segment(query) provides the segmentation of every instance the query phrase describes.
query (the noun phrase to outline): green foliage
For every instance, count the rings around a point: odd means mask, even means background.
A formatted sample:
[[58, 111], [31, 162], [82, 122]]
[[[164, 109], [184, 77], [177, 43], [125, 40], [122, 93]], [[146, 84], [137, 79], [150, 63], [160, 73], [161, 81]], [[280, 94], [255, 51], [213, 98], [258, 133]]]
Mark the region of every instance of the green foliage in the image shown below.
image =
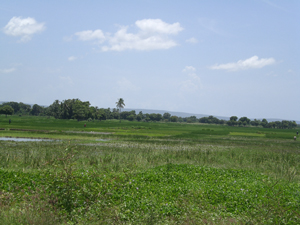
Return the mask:
[[30, 112], [31, 115], [38, 116], [44, 113], [45, 109], [42, 107], [36, 104], [34, 104]]
[[14, 102], [6, 102], [1, 104], [3, 105], [1, 106], [10, 106], [14, 109], [14, 113], [17, 114], [28, 114], [30, 112], [31, 108], [31, 106], [27, 104], [25, 104], [21, 102], [20, 103]]
[[7, 116], [8, 115], [12, 115], [14, 113], [14, 109], [10, 106], [9, 105], [5, 105], [5, 106], [0, 107], [0, 114], [5, 114]]
[[166, 120], [170, 120], [171, 116], [171, 114], [167, 112], [165, 113], [164, 113], [162, 117]]
[[178, 122], [178, 117], [176, 116], [171, 116], [170, 119], [171, 122]]
[[162, 220], [167, 217], [180, 217], [185, 214], [199, 210], [198, 204], [202, 205], [202, 210], [209, 210], [214, 209], [222, 218], [248, 215], [247, 220], [254, 221], [260, 216], [265, 222], [284, 221], [291, 223], [300, 222], [296, 212], [300, 209], [299, 203], [300, 197], [297, 184], [287, 184], [273, 180], [264, 175], [244, 170], [220, 169], [200, 166], [167, 164], [149, 169], [142, 172], [131, 173], [127, 170], [122, 173], [115, 174], [104, 172], [97, 173], [93, 171], [86, 170], [76, 171], [71, 168], [75, 165], [69, 160], [74, 157], [73, 153], [69, 152], [63, 156], [65, 161], [61, 172], [45, 172], [38, 174], [31, 174], [19, 172], [7, 172], [0, 170], [2, 197], [4, 193], [9, 193], [11, 197], [6, 204], [20, 204], [27, 198], [34, 194], [43, 199], [47, 199], [49, 208], [57, 208], [60, 216], [74, 222], [78, 222], [79, 218], [92, 214], [95, 219], [103, 216], [102, 211], [109, 210], [113, 205], [117, 211], [118, 220], [138, 223], [154, 215], [157, 221]]
[[245, 125], [249, 125], [251, 120], [249, 118], [245, 117], [241, 117], [239, 120], [242, 124], [242, 125], [247, 126]]
[[226, 122], [223, 120], [221, 120], [213, 116], [208, 116], [210, 117], [203, 117], [199, 119], [200, 124], [201, 123], [216, 124], [223, 124]]
[[230, 119], [230, 121], [237, 121], [238, 117], [236, 116], [231, 116]]
[[238, 117], [232, 116], [229, 121], [222, 120], [213, 116], [203, 117], [197, 120], [196, 116], [192, 116], [184, 118], [173, 116], [169, 113], [165, 113], [162, 115], [158, 113], [144, 114], [141, 111], [137, 116], [134, 110], [129, 112], [125, 111], [121, 113], [121, 109], [125, 107], [124, 99], [120, 98], [116, 103], [116, 108], [112, 109], [108, 108], [107, 109], [90, 106], [90, 102], [83, 102], [78, 99], [68, 99], [61, 102], [59, 100], [55, 100], [49, 107], [42, 107], [36, 104], [35, 104], [31, 110], [31, 106], [23, 103], [11, 102], [2, 103], [4, 105], [9, 105], [14, 109], [14, 113], [19, 113], [25, 115], [29, 113], [35, 116], [52, 116], [58, 119], [77, 119], [78, 121], [91, 119], [94, 120], [98, 120], [121, 119], [131, 121], [158, 122], [160, 121], [169, 122], [175, 122], [198, 123], [196, 122], [211, 124], [226, 124], [229, 126], [249, 126], [250, 124], [253, 126], [261, 126], [265, 128], [292, 129], [297, 127], [296, 121], [282, 121], [268, 122], [265, 118], [261, 121], [255, 119], [252, 121], [246, 117], [242, 117], [238, 121]]

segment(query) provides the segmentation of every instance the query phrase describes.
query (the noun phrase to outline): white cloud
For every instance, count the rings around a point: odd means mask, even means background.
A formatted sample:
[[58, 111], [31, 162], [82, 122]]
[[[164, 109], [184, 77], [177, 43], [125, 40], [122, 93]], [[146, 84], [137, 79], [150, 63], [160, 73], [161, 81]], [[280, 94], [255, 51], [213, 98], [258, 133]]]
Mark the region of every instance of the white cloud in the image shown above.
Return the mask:
[[171, 34], [175, 35], [182, 31], [183, 29], [178, 22], [176, 23], [170, 24], [166, 23], [159, 19], [146, 19], [142, 20], [139, 20], [135, 22], [136, 26], [142, 31], [146, 33], [154, 33]]
[[259, 59], [258, 56], [254, 56], [245, 60], [239, 60], [239, 61], [234, 63], [220, 64], [216, 64], [210, 67], [210, 69], [215, 70], [223, 70], [232, 71], [245, 70], [255, 68], [260, 68], [265, 67], [265, 66], [274, 64], [276, 62], [274, 58], [265, 58]]
[[192, 37], [192, 38], [186, 40], [186, 42], [194, 44], [198, 43], [198, 40], [196, 38]]
[[25, 42], [31, 40], [33, 34], [40, 32], [41, 32], [46, 29], [45, 28], [44, 23], [38, 23], [35, 19], [30, 17], [22, 19], [21, 17], [13, 17], [4, 28], [3, 30], [5, 34], [12, 36], [21, 36], [21, 41]]
[[181, 71], [184, 72], [188, 72], [192, 71], [193, 72], [197, 70], [192, 66], [187, 66]]
[[170, 35], [175, 35], [184, 29], [178, 23], [168, 24], [159, 19], [146, 19], [142, 20], [135, 21], [135, 26], [138, 30], [137, 34], [128, 32], [128, 27], [126, 26], [121, 27], [115, 34], [111, 35], [105, 35], [101, 30], [76, 32], [76, 34], [81, 41], [99, 40], [100, 43], [107, 41], [107, 44], [101, 48], [104, 51], [113, 51], [136, 50], [149, 50], [164, 49], [168, 49], [177, 45], [175, 41], [169, 38]]
[[181, 71], [184, 72], [188, 77], [188, 79], [182, 82], [181, 82], [180, 86], [180, 90], [183, 92], [194, 92], [201, 88], [201, 81], [199, 77], [195, 72], [196, 72], [196, 69], [192, 66], [187, 66]]
[[103, 32], [99, 29], [98, 29], [94, 31], [90, 30], [83, 31], [75, 33], [75, 35], [77, 35], [79, 39], [79, 40], [83, 41], [87, 41], [96, 40], [100, 43], [101, 43], [105, 40], [105, 36]]
[[69, 58], [68, 56], [68, 61], [73, 61], [77, 59], [78, 58], [74, 56], [70, 56]]
[[0, 70], [0, 73], [11, 73], [15, 71], [17, 69], [15, 68], [10, 68], [8, 69], [4, 69]]

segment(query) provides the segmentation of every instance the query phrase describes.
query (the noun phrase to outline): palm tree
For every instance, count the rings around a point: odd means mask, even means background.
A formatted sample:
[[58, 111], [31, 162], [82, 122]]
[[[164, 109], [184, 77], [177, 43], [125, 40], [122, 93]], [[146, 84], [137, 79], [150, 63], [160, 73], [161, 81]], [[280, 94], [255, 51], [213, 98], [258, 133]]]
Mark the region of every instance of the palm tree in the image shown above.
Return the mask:
[[125, 105], [123, 98], [121, 98], [117, 100], [119, 101], [116, 102], [116, 106], [119, 110], [119, 117], [121, 123], [120, 115], [122, 107], [123, 109]]

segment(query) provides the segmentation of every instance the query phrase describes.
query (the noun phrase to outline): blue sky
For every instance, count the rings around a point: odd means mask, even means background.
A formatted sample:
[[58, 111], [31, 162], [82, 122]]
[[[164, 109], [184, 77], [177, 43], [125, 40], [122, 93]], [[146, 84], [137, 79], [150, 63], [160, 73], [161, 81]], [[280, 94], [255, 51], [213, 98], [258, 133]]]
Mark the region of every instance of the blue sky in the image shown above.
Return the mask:
[[275, 118], [293, 120], [300, 120], [299, 88], [300, 82], [300, 45], [300, 1], [296, 0], [285, 1], [281, 0], [210, 1], [190, 0], [185, 1], [167, 0], [162, 1], [152, 0], [121, 1], [71, 0], [35, 1], [10, 0], [0, 2], [0, 101], [13, 101], [44, 105], [50, 105], [55, 100], [78, 98], [83, 101], [90, 101], [91, 105], [105, 108], [114, 107], [118, 98], [123, 98], [127, 108], [136, 108], [153, 109], [223, 116], [246, 116], [252, 118]]

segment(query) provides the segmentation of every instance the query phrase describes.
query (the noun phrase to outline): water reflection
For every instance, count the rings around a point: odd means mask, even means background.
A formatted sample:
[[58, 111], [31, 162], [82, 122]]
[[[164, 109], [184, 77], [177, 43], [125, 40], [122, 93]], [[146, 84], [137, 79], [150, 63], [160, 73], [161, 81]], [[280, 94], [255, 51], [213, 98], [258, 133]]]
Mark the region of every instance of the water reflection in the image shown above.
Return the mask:
[[56, 140], [48, 139], [41, 139], [27, 138], [23, 138], [7, 137], [0, 137], [0, 141], [10, 141], [25, 142], [32, 142], [47, 141], [54, 141]]

